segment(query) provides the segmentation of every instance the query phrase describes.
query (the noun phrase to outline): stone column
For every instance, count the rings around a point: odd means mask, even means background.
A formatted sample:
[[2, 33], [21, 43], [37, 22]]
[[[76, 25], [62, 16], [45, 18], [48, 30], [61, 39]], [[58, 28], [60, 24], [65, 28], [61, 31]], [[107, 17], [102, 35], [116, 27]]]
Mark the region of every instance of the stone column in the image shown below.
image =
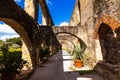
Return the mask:
[[32, 69], [32, 61], [30, 55], [30, 53], [25, 43], [23, 42], [25, 41], [22, 41], [23, 45], [22, 46], [22, 58], [27, 61], [27, 63], [23, 68], [23, 70], [30, 69]]
[[[38, 6], [39, 0], [25, 0], [25, 8], [24, 8], [27, 13], [37, 22], [38, 20]], [[38, 60], [38, 54], [40, 54], [36, 51], [37, 49], [37, 47], [36, 46], [32, 46], [33, 45], [35, 44], [33, 43], [32, 42], [31, 49], [29, 49], [31, 58], [32, 60], [32, 64], [30, 63], [34, 69], [35, 68], [38, 66], [39, 63]], [[27, 47], [26, 50], [27, 52]], [[36, 26], [35, 25], [35, 27], [36, 27]]]
[[39, 0], [25, 0], [25, 8], [24, 8], [27, 13], [35, 20], [38, 21], [38, 6]]
[[49, 10], [45, 1], [46, 0], [39, 0], [42, 11], [42, 25], [54, 26], [54, 24], [51, 16]]

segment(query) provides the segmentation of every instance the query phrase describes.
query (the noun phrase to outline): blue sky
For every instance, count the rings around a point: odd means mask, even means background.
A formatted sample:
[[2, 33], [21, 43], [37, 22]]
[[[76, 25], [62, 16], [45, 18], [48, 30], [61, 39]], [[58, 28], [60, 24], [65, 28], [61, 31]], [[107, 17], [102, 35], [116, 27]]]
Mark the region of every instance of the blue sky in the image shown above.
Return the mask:
[[[69, 23], [71, 15], [72, 15], [72, 12], [75, 4], [75, 0], [46, 0], [46, 2], [48, 6], [50, 13], [52, 17], [53, 21], [56, 27], [57, 26], [58, 26], [62, 24], [66, 24]], [[18, 35], [14, 30], [10, 29], [10, 27], [2, 22], [0, 22], [0, 39], [5, 40], [7, 38], [16, 37], [14, 36], [18, 37]], [[14, 0], [20, 7], [24, 9], [24, 0]], [[42, 22], [41, 9], [39, 9], [39, 13], [38, 22], [40, 25]]]

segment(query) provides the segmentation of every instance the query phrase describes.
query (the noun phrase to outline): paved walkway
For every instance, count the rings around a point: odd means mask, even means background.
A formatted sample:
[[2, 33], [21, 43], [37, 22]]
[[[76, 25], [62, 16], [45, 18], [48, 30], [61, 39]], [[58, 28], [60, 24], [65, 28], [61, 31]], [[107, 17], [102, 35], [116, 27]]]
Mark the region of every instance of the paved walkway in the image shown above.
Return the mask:
[[66, 53], [65, 54], [67, 53], [64, 51], [59, 51], [59, 52], [50, 58], [48, 63], [44, 64], [38, 68], [37, 68], [35, 72], [31, 78], [28, 80], [103, 80], [99, 75], [95, 74], [83, 75], [79, 75], [79, 73], [74, 71], [75, 72], [71, 71], [71, 72], [64, 71], [63, 58], [65, 58], [61, 56], [63, 56], [62, 53]]

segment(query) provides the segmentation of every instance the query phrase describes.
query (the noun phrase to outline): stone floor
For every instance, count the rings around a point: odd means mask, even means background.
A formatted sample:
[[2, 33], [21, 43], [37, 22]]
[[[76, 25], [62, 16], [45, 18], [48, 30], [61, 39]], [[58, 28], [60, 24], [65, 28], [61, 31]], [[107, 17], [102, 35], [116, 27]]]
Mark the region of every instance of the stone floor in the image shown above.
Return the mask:
[[95, 73], [92, 74], [80, 75], [79, 76], [79, 72], [75, 71], [68, 71], [68, 72], [63, 69], [65, 65], [63, 65], [63, 60], [64, 60], [62, 56], [63, 56], [63, 53], [67, 54], [66, 53], [66, 51], [59, 51], [59, 52], [50, 58], [49, 60], [46, 64], [42, 64], [39, 68], [37, 68], [35, 72], [31, 77], [29, 80], [104, 80], [102, 77]]

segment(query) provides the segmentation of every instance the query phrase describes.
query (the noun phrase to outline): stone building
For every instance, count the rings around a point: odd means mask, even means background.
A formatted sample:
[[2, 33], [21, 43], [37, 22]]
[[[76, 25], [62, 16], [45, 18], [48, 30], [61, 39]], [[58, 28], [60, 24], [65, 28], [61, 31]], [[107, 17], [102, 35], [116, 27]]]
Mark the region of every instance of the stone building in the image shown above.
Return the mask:
[[[57, 49], [62, 49], [61, 45], [68, 49], [69, 50], [73, 49], [76, 44], [78, 44], [78, 40], [80, 45], [81, 41], [83, 41], [87, 46], [87, 48], [86, 53], [90, 53], [96, 60], [97, 64], [95, 66], [94, 70], [100, 74], [105, 77], [106, 80], [119, 80], [120, 78], [120, 48], [120, 23], [119, 25], [120, 19], [120, 15], [119, 17], [120, 11], [120, 1], [118, 0], [76, 0], [75, 6], [71, 18], [69, 25], [70, 26], [55, 27], [50, 14], [47, 6], [45, 0], [25, 0], [25, 10], [21, 9], [13, 0], [4, 0], [0, 1], [0, 20], [3, 21], [9, 25], [15, 30], [16, 30], [21, 37], [25, 43], [27, 47], [30, 54], [32, 60], [33, 68], [35, 68], [38, 66], [39, 62], [38, 60], [39, 48], [43, 43], [52, 49], [52, 51], [59, 50]], [[45, 25], [46, 26], [38, 25], [37, 22], [38, 12], [37, 12], [39, 3], [40, 4], [42, 11], [42, 15], [43, 25]]]
[[[70, 26], [79, 26], [80, 29], [79, 32], [77, 35], [81, 37], [80, 38], [84, 40], [87, 45], [92, 53], [95, 54], [97, 61], [98, 62], [96, 66], [95, 65], [95, 70], [99, 73], [104, 76], [106, 80], [119, 80], [120, 78], [120, 59], [119, 60], [120, 55], [120, 51], [119, 46], [120, 40], [119, 36], [120, 32], [120, 23], [119, 25], [120, 19], [119, 13], [120, 9], [120, 1], [118, 0], [76, 0], [76, 4], [70, 21]], [[84, 36], [86, 36], [87, 37], [82, 37], [81, 33], [82, 32]], [[83, 31], [80, 32], [80, 30], [81, 30]], [[85, 28], [85, 32], [84, 30]]]

